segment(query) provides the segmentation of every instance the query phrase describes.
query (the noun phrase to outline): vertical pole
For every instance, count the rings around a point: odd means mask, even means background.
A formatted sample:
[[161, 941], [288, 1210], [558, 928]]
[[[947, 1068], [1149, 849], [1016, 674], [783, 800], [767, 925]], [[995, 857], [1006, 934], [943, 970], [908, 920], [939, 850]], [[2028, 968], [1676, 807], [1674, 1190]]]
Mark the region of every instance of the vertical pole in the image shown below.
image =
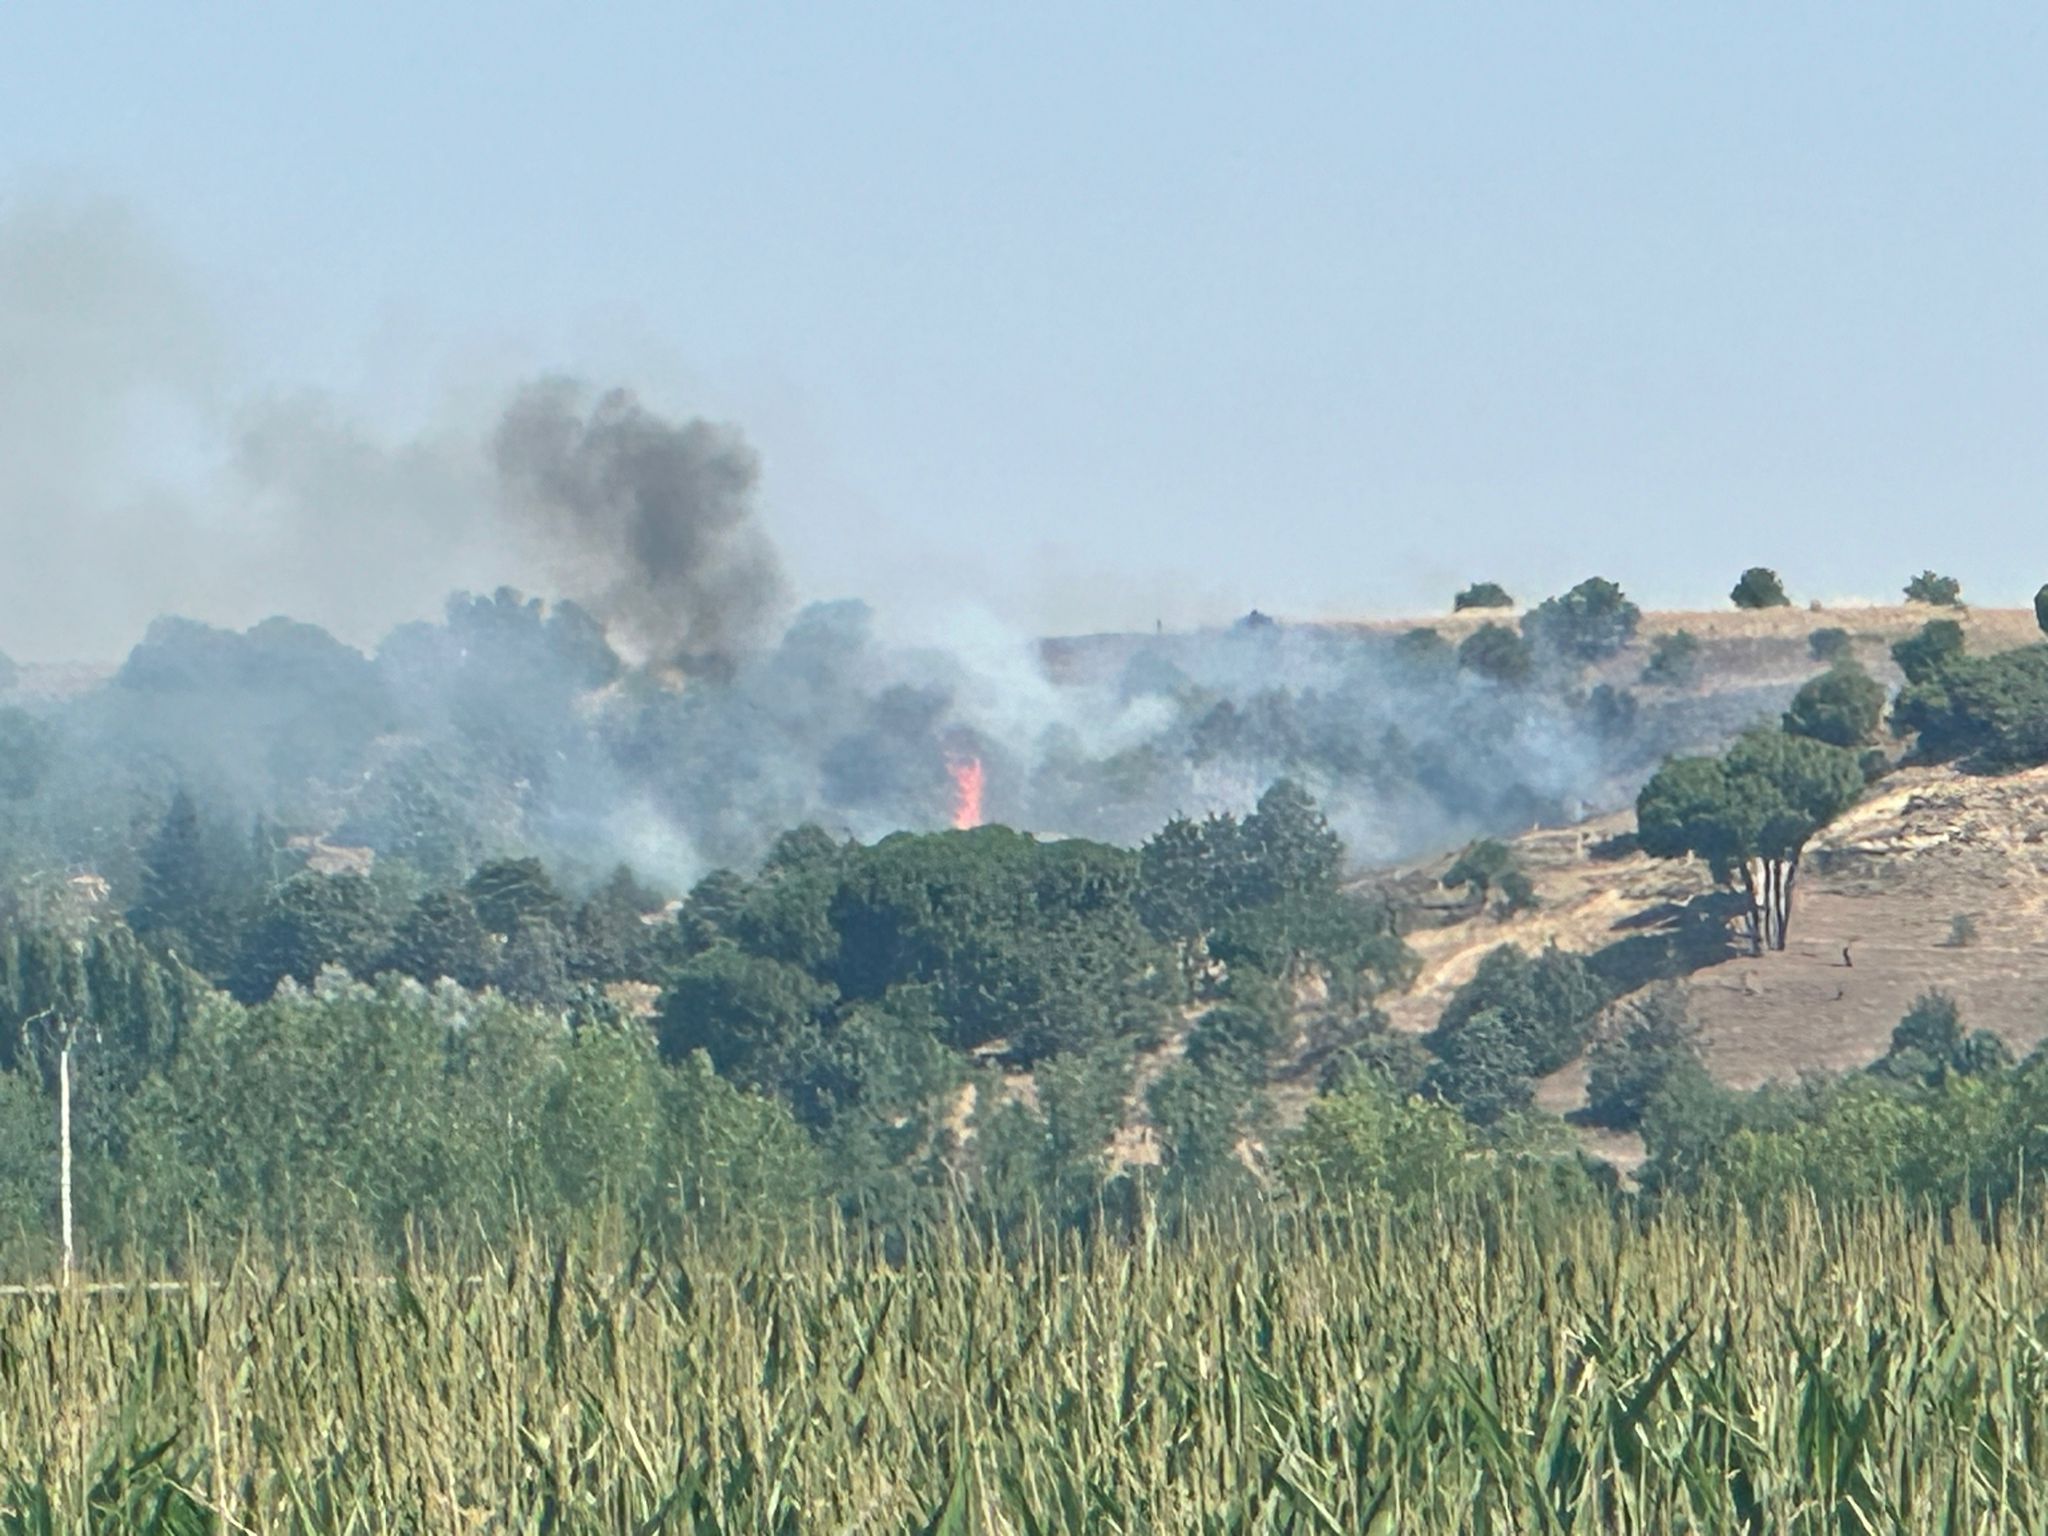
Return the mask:
[[59, 1064], [60, 1212], [62, 1255], [62, 1280], [67, 1287], [71, 1281], [74, 1262], [72, 1195], [71, 1091], [70, 1074], [71, 1032], [66, 1028], [61, 1037]]

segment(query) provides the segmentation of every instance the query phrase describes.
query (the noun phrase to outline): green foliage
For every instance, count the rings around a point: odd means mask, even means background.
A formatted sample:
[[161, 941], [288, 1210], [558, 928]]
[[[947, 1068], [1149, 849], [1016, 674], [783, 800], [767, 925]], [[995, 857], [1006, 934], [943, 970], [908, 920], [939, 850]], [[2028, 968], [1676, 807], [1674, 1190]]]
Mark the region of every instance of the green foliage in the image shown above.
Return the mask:
[[1454, 611], [1501, 609], [1512, 609], [1515, 601], [1499, 583], [1488, 581], [1474, 583], [1456, 594], [1454, 598]]
[[1327, 977], [1334, 996], [1360, 1003], [1379, 991], [1404, 987], [1414, 974], [1415, 958], [1394, 932], [1393, 915], [1385, 904], [1346, 894], [1333, 893], [1322, 897], [1298, 896], [1228, 915], [1210, 935], [1209, 952], [1228, 966], [1250, 968], [1271, 977], [1290, 978], [1310, 971]]
[[1686, 630], [1678, 630], [1658, 636], [1653, 644], [1651, 655], [1641, 674], [1641, 682], [1679, 689], [1693, 687], [1700, 675], [1702, 646], [1697, 636]]
[[824, 1046], [824, 1017], [839, 996], [835, 988], [786, 963], [746, 952], [730, 944], [718, 944], [692, 959], [672, 980], [662, 1000], [657, 1030], [663, 1056], [674, 1063], [702, 1051], [720, 1074], [755, 1090], [773, 1091], [803, 1080], [817, 1068]]
[[1496, 906], [1497, 915], [1509, 917], [1537, 909], [1541, 904], [1534, 882], [1522, 869], [1510, 868], [1499, 879], [1500, 900]]
[[1946, 942], [1949, 947], [1956, 948], [1970, 947], [1976, 943], [1978, 938], [1978, 927], [1974, 918], [1965, 912], [1953, 915]]
[[2034, 610], [2037, 620], [2037, 626], [2048, 635], [2048, 584], [2044, 584], [2037, 592], [2034, 599]]
[[1945, 607], [1960, 607], [1961, 584], [1956, 578], [1937, 574], [1930, 570], [1925, 570], [1909, 580], [1904, 589], [1904, 594], [1908, 602]]
[[1633, 692], [1602, 682], [1595, 686], [1586, 697], [1584, 711], [1589, 726], [1598, 739], [1617, 740], [1626, 737], [1634, 730], [1639, 713], [1639, 701]]
[[1810, 653], [1816, 661], [1831, 664], [1849, 657], [1853, 654], [1853, 638], [1846, 629], [1836, 626], [1830, 626], [1814, 630], [1809, 634], [1808, 641]]
[[[1791, 901], [1791, 875], [1804, 846], [1813, 834], [1855, 803], [1865, 787], [1865, 775], [1855, 753], [1804, 737], [1764, 731], [1746, 733], [1722, 758], [1680, 758], [1667, 761], [1644, 786], [1637, 800], [1638, 839], [1643, 850], [1656, 858], [1696, 855], [1706, 860], [1720, 880], [1740, 883], [1749, 900], [1752, 946], [1783, 948]], [[1766, 866], [1761, 881], [1752, 862]]]
[[1282, 1180], [1301, 1198], [1319, 1201], [1358, 1201], [1395, 1207], [1430, 1207], [1497, 1180], [1498, 1171], [1467, 1119], [1451, 1106], [1404, 1093], [1378, 1073], [1358, 1071], [1308, 1105], [1301, 1127], [1283, 1143], [1276, 1160]]
[[1494, 886], [1517, 866], [1516, 856], [1508, 845], [1496, 839], [1480, 839], [1468, 845], [1442, 877], [1441, 885], [1448, 890], [1471, 889], [1476, 906], [1484, 907]]
[[1618, 652], [1634, 637], [1641, 613], [1616, 583], [1595, 576], [1580, 583], [1565, 594], [1547, 599], [1522, 618], [1522, 631], [1532, 648], [1541, 655], [1579, 664], [1596, 663]]
[[1455, 1106], [1473, 1124], [1490, 1125], [1527, 1110], [1533, 1101], [1535, 1069], [1528, 1034], [1519, 1021], [1497, 1008], [1485, 1008], [1469, 1015], [1455, 1031], [1435, 1031], [1428, 1044], [1437, 1057], [1424, 1078], [1423, 1089], [1429, 1096]]
[[1892, 644], [1891, 655], [1909, 684], [1923, 684], [1936, 680], [1965, 653], [1965, 637], [1961, 625], [1954, 619], [1931, 620], [1912, 636]]
[[1262, 794], [1253, 813], [1242, 824], [1243, 839], [1249, 863], [1250, 898], [1243, 906], [1303, 898], [1318, 899], [1335, 893], [1344, 857], [1343, 843], [1331, 829], [1313, 798], [1296, 781], [1278, 779]]
[[659, 930], [645, 919], [661, 910], [664, 904], [656, 892], [642, 885], [629, 867], [621, 865], [577, 907], [571, 929], [569, 971], [576, 980], [602, 982], [629, 979], [652, 980], [662, 971]]
[[1844, 661], [1802, 686], [1782, 720], [1785, 732], [1844, 748], [1860, 747], [1874, 738], [1882, 721], [1887, 690], [1853, 661]]
[[1438, 1059], [1425, 1081], [1430, 1093], [1455, 1104], [1476, 1123], [1489, 1124], [1528, 1106], [1533, 1088], [1531, 1079], [1557, 1070], [1580, 1053], [1607, 994], [1579, 957], [1552, 946], [1533, 958], [1513, 945], [1501, 945], [1483, 958], [1472, 979], [1456, 991], [1425, 1042]]
[[158, 829], [143, 850], [138, 897], [127, 913], [128, 926], [209, 977], [226, 977], [236, 955], [236, 929], [252, 872], [246, 855], [216, 827], [203, 821], [194, 798], [181, 787], [173, 796]]
[[1917, 753], [1931, 759], [1964, 758], [1972, 767], [1992, 771], [2010, 771], [2048, 761], [2048, 646], [2034, 646], [1979, 658], [1956, 654], [1922, 670], [1921, 678], [1902, 689], [1892, 711], [1892, 728], [1897, 735], [1915, 734]]
[[539, 916], [520, 916], [515, 930], [506, 941], [496, 970], [495, 983], [511, 998], [540, 1007], [558, 1008], [566, 1004], [571, 994], [569, 943], [561, 928]]
[[233, 993], [244, 1002], [262, 1001], [284, 977], [309, 985], [322, 967], [332, 965], [358, 975], [367, 975], [386, 950], [389, 936], [375, 891], [367, 878], [353, 874], [327, 875], [303, 871], [267, 892], [252, 924], [244, 931], [231, 982]]
[[1457, 651], [1448, 640], [1434, 628], [1418, 627], [1405, 632], [1394, 643], [1392, 649], [1396, 664], [1412, 677], [1430, 680], [1441, 680], [1453, 672], [1457, 664]]
[[1458, 648], [1457, 658], [1460, 668], [1493, 682], [1510, 686], [1526, 683], [1533, 674], [1534, 660], [1530, 647], [1515, 631], [1503, 625], [1488, 622], [1468, 635]]
[[1760, 566], [1749, 568], [1743, 572], [1730, 593], [1731, 602], [1739, 609], [1757, 610], [1788, 606], [1790, 601], [1777, 573], [1770, 569]]
[[422, 894], [400, 925], [380, 968], [398, 972], [430, 985], [444, 976], [469, 989], [482, 986], [496, 969], [491, 943], [468, 896], [460, 890], [436, 890]]
[[464, 888], [485, 930], [508, 938], [517, 933], [522, 920], [532, 918], [558, 927], [567, 925], [569, 907], [538, 858], [524, 857], [493, 860], [481, 866], [471, 875]]
[[1617, 1028], [1596, 1042], [1588, 1056], [1587, 1117], [1594, 1123], [1620, 1129], [1639, 1127], [1651, 1102], [1679, 1075], [1699, 1068], [1701, 1061], [1699, 1030], [1688, 1017], [1683, 991], [1668, 986], [1651, 992], [1627, 1009]]

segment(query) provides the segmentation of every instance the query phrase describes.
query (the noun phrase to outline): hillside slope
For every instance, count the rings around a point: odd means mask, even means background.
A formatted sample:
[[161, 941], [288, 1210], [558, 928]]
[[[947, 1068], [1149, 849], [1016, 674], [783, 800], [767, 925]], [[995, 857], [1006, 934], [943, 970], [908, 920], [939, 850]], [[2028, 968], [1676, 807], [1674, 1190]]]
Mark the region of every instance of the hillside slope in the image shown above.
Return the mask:
[[[1968, 1028], [1992, 1028], [2022, 1055], [2048, 1033], [2048, 767], [1997, 779], [1926, 767], [1901, 771], [1880, 782], [1868, 799], [1814, 840], [1802, 871], [1787, 951], [1756, 958], [1734, 948], [1693, 968], [1656, 948], [1683, 920], [1685, 905], [1710, 890], [1702, 864], [1603, 855], [1603, 841], [1630, 830], [1628, 813], [1514, 840], [1544, 903], [1540, 910], [1505, 921], [1483, 916], [1420, 929], [1409, 937], [1424, 966], [1413, 989], [1383, 1005], [1396, 1029], [1425, 1031], [1486, 952], [1502, 942], [1533, 949], [1553, 941], [1645, 983], [1669, 969], [1706, 1033], [1708, 1065], [1724, 1081], [1744, 1088], [1808, 1071], [1853, 1069], [1884, 1054], [1892, 1028], [1921, 992], [1938, 987], [1959, 999]], [[1567, 1112], [1583, 1102], [1583, 1066], [1577, 1063], [1541, 1085], [1540, 1103]], [[1396, 882], [1412, 899], [1431, 890], [1449, 860], [1402, 872]], [[1976, 937], [1964, 945], [1950, 940], [1956, 917], [1970, 918]]]

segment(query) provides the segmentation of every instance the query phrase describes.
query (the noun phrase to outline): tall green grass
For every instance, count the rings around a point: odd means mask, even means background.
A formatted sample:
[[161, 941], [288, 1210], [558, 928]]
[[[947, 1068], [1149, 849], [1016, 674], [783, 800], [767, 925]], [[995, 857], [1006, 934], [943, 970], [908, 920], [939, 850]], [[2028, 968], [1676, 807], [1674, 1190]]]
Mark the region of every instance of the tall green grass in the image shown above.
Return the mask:
[[1383, 1217], [1208, 1226], [1114, 1238], [1048, 1232], [992, 1243], [961, 1227], [892, 1249], [834, 1228], [775, 1245], [693, 1241], [661, 1257], [521, 1244], [470, 1263], [238, 1265], [174, 1289], [125, 1284], [0, 1296], [0, 1529], [11, 1531], [598, 1532], [2004, 1532], [2048, 1529], [2048, 1237], [2030, 1217], [1999, 1233], [1887, 1207], [1830, 1217], [1795, 1203], [1767, 1220], [1669, 1213], [1646, 1225], [1592, 1212], [1546, 1221], [1473, 1215], [1393, 1229]]

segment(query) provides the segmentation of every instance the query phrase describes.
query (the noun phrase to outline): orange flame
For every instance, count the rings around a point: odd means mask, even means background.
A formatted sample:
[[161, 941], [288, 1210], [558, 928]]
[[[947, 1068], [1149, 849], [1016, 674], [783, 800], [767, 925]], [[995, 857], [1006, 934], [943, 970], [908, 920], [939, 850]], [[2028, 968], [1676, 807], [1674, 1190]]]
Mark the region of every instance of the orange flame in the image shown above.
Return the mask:
[[954, 789], [953, 827], [963, 831], [980, 825], [983, 818], [984, 767], [979, 757], [967, 756], [949, 760], [948, 769]]

